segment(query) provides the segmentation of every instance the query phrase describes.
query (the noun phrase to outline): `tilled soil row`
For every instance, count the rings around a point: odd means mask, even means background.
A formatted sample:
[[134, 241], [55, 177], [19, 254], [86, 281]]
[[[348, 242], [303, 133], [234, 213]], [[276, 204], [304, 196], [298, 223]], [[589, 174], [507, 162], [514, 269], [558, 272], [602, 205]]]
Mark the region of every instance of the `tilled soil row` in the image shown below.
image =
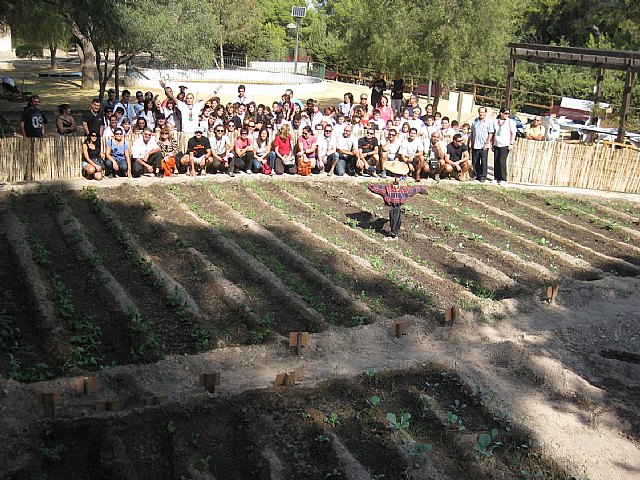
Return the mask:
[[[231, 480], [254, 478], [288, 479], [297, 478], [316, 480], [336, 477], [360, 480], [386, 478], [399, 479], [510, 478], [521, 475], [522, 470], [539, 471], [542, 478], [568, 478], [569, 473], [548, 458], [527, 431], [513, 424], [510, 418], [490, 411], [482, 405], [482, 398], [472, 393], [456, 373], [433, 364], [403, 372], [377, 373], [325, 382], [313, 388], [252, 390], [229, 398], [198, 396], [184, 401], [130, 412], [126, 415], [91, 416], [80, 419], [61, 419], [35, 425], [23, 433], [23, 438], [32, 448], [21, 449], [21, 461], [12, 461], [7, 466], [12, 478], [35, 478], [45, 472], [52, 478], [116, 478], [128, 480], [147, 478], [220, 478]], [[481, 451], [477, 449], [479, 435], [489, 435], [490, 441]], [[43, 455], [43, 451], [58, 454], [56, 459]], [[100, 465], [99, 476], [94, 475], [96, 464]]]
[[196, 226], [199, 237], [188, 237], [186, 241], [193, 241], [200, 251], [207, 255], [212, 262], [216, 258], [215, 264], [221, 268], [228, 279], [242, 286], [245, 291], [261, 297], [255, 299], [256, 304], [269, 308], [268, 314], [274, 323], [273, 329], [280, 334], [286, 336], [292, 331], [308, 330], [312, 332], [321, 331], [328, 326], [322, 315], [310, 306], [296, 293], [290, 289], [260, 261], [246, 252], [235, 242], [226, 236], [217, 228], [217, 224], [225, 224], [220, 218], [222, 214], [215, 208], [200, 199], [191, 197], [191, 192], [184, 192], [176, 187], [172, 193], [165, 193], [171, 200], [171, 206]]
[[503, 218], [507, 218], [515, 222], [523, 228], [552, 242], [556, 245], [564, 248], [575, 256], [581, 256], [595, 267], [603, 271], [623, 276], [635, 276], [640, 274], [640, 267], [618, 258], [600, 252], [603, 251], [613, 252], [605, 246], [600, 244], [596, 245], [592, 242], [587, 241], [583, 242], [599, 249], [595, 250], [589, 246], [585, 246], [577, 234], [570, 234], [570, 229], [563, 229], [549, 222], [548, 218], [538, 215], [530, 210], [527, 214], [528, 218], [546, 227], [539, 227], [528, 221], [523, 219], [517, 214], [503, 208], [498, 208], [477, 200], [478, 204], [490, 212]]
[[[420, 264], [426, 264], [438, 274], [439, 278], [449, 280], [451, 284], [463, 286], [478, 297], [499, 299], [511, 297], [518, 284], [500, 273], [478, 268], [473, 262], [465, 262], [452, 251], [438, 246], [430, 240], [418, 239], [406, 227], [392, 248], [411, 261], [416, 261]], [[308, 198], [309, 202], [321, 205], [321, 210], [335, 221], [347, 223], [350, 218], [358, 228], [350, 227], [355, 235], [361, 235], [371, 242], [384, 243], [385, 235], [381, 227], [387, 219], [379, 217], [373, 208], [361, 205], [355, 198], [362, 199], [361, 188], [357, 186], [345, 186], [345, 191], [350, 198], [344, 198], [339, 190], [329, 195], [333, 190], [316, 185], [295, 192], [302, 198]], [[360, 228], [371, 235], [366, 235], [359, 231]], [[353, 194], [351, 188], [357, 190]]]
[[[401, 289], [386, 279], [366, 261], [359, 257], [352, 255], [349, 251], [319, 235], [306, 225], [296, 220], [296, 204], [287, 204], [276, 194], [271, 194], [264, 189], [264, 185], [250, 183], [235, 187], [242, 192], [235, 200], [248, 206], [252, 205], [256, 208], [255, 216], [256, 220], [284, 242], [303, 255], [337, 286], [355, 294], [359, 301], [367, 302], [375, 313], [385, 317], [392, 317], [407, 313], [423, 317], [431, 317], [434, 313], [429, 306], [413, 298], [405, 289]], [[323, 224], [326, 230], [328, 225]]]
[[[353, 324], [353, 318], [365, 316], [372, 321], [380, 321], [379, 316], [365, 303], [349, 293], [346, 289], [334, 284], [332, 280], [318, 270], [314, 264], [268, 229], [248, 218], [239, 214], [234, 210], [254, 212], [255, 202], [261, 203], [261, 200], [248, 190], [238, 188], [236, 183], [223, 191], [216, 187], [212, 192], [211, 185], [205, 196], [212, 201], [219, 211], [225, 211], [232, 223], [226, 225], [227, 230], [235, 235], [238, 239], [242, 237], [246, 228], [255, 235], [257, 244], [267, 247], [261, 251], [260, 257], [278, 252], [278, 262], [288, 270], [279, 274], [284, 281], [295, 284], [291, 287], [306, 293], [305, 300], [314, 302], [327, 318], [331, 319], [330, 323], [345, 325]], [[261, 222], [265, 222], [270, 215], [260, 215]], [[226, 203], [233, 205], [233, 209], [227, 206]]]
[[520, 200], [526, 200], [525, 194], [512, 190], [484, 190], [477, 198], [477, 202], [496, 208], [510, 215], [516, 216], [522, 220], [526, 219], [527, 223], [534, 224], [543, 232], [547, 232], [547, 236], [554, 234], [562, 238], [571, 245], [579, 245], [581, 249], [609, 263], [618, 264], [620, 272], [611, 268], [603, 270], [610, 270], [614, 273], [628, 276], [633, 275], [634, 268], [640, 274], [640, 269], [635, 266], [628, 261], [629, 254], [635, 256], [629, 244], [622, 242], [615, 242], [610, 238], [594, 232], [590, 229], [579, 225], [575, 226], [570, 222], [562, 219], [556, 214], [547, 212], [542, 208], [531, 206]]
[[78, 244], [84, 240], [81, 234], [74, 235], [73, 239], [68, 239], [59, 228], [55, 215], [56, 207], [54, 199], [43, 195], [24, 195], [13, 207], [15, 213], [26, 219], [27, 236], [32, 236], [32, 246], [48, 258], [50, 263], [40, 265], [40, 275], [47, 278], [59, 317], [64, 320], [66, 328], [71, 336], [72, 351], [64, 366], [65, 369], [94, 370], [106, 365], [130, 363], [128, 329], [122, 327], [128, 323], [124, 314], [111, 308], [112, 296], [105, 291], [105, 286], [94, 272], [93, 268], [88, 268], [78, 259]]
[[520, 201], [542, 209], [553, 216], [559, 216], [570, 222], [584, 227], [593, 232], [605, 235], [625, 244], [629, 244], [629, 239], [640, 239], [640, 229], [638, 229], [638, 218], [633, 221], [631, 216], [613, 216], [600, 209], [597, 202], [588, 202], [576, 198], [563, 195], [550, 195], [544, 196], [535, 192], [527, 192]]
[[[183, 324], [186, 334], [190, 335], [196, 351], [204, 351], [213, 346], [220, 347], [236, 344], [244, 344], [250, 341], [249, 333], [255, 326], [255, 316], [247, 315], [246, 309], [238, 309], [225, 300], [225, 296], [219, 294], [219, 289], [216, 282], [211, 282], [209, 272], [204, 264], [191, 254], [185, 246], [179, 242], [179, 236], [170, 230], [165, 220], [153, 212], [159, 210], [154, 201], [150, 201], [141, 190], [129, 187], [122, 187], [111, 192], [113, 197], [105, 196], [106, 200], [111, 200], [110, 206], [120, 218], [126, 218], [125, 223], [127, 229], [135, 234], [138, 243], [145, 239], [145, 250], [138, 249], [144, 258], [148, 256], [161, 273], [158, 279], [164, 286], [163, 290], [167, 299], [175, 309], [177, 324]], [[184, 313], [193, 313], [194, 323], [185, 323]], [[152, 275], [159, 275], [155, 270]]]
[[[337, 240], [343, 246], [347, 246], [352, 255], [364, 257], [375, 269], [381, 271], [391, 281], [408, 287], [420, 295], [425, 296], [425, 300], [434, 302], [436, 306], [441, 308], [456, 303], [460, 300], [467, 302], [476, 302], [478, 297], [454, 282], [444, 279], [430, 267], [420, 263], [405, 255], [399, 246], [389, 246], [355, 229], [336, 219], [327, 213], [331, 207], [325, 198], [318, 199], [320, 203], [312, 201], [306, 187], [291, 183], [277, 185], [267, 184], [265, 190], [279, 197], [285, 197], [290, 207], [301, 206], [301, 219], [306, 225], [313, 221], [319, 222], [311, 228], [325, 235], [320, 225], [331, 225], [332, 231], [326, 233], [328, 240]], [[409, 271], [413, 273], [409, 276], [405, 274]]]
[[133, 255], [133, 251], [124, 246], [118, 235], [99, 214], [99, 199], [90, 194], [72, 193], [67, 199], [73, 215], [83, 228], [85, 237], [99, 254], [105, 267], [118, 284], [122, 285], [135, 307], [135, 312], [128, 315], [132, 336], [126, 344], [133, 353], [135, 361], [153, 361], [165, 354], [184, 353], [190, 346], [176, 340], [173, 331], [173, 312], [168, 309], [166, 299], [159, 288], [155, 288], [148, 272], [143, 272]]
[[[53, 375], [48, 369], [61, 366], [71, 351], [68, 332], [66, 332], [62, 321], [58, 317], [46, 281], [35, 263], [27, 240], [25, 227], [13, 213], [4, 211], [0, 215], [0, 222], [2, 233], [0, 237], [0, 278], [3, 288], [0, 294], [0, 334], [0, 346], [5, 354], [0, 359], [0, 371], [4, 375], [23, 381], [34, 381], [43, 380]], [[25, 371], [33, 373], [25, 377]]]
[[597, 202], [592, 202], [597, 210], [598, 211], [620, 221], [629, 223], [631, 228], [638, 230], [640, 230], [640, 216], [639, 211], [640, 209], [637, 203], [629, 202], [623, 204], [619, 202], [611, 202], [604, 200], [600, 200]]
[[[525, 286], [537, 286], [541, 281], [537, 278], [531, 278], [529, 270], [521, 264], [491, 250], [483, 248], [483, 242], [471, 241], [460, 235], [456, 235], [453, 228], [447, 229], [440, 226], [435, 222], [422, 221], [416, 222], [412, 221], [408, 225], [405, 221], [405, 228], [401, 238], [405, 237], [410, 248], [433, 259], [434, 250], [439, 250], [447, 262], [440, 268], [451, 270], [459, 266], [465, 266], [476, 273], [475, 275], [479, 280], [455, 278], [477, 294], [483, 294], [499, 299], [514, 296], [525, 291]], [[362, 218], [358, 226], [368, 228], [373, 225], [386, 223], [386, 216], [379, 215], [374, 207], [367, 205], [366, 201], [371, 199], [366, 189], [359, 187], [337, 189], [333, 184], [325, 191], [339, 201], [335, 204], [341, 206], [343, 213], [348, 217]], [[445, 218], [440, 224], [452, 227], [452, 223]], [[413, 205], [408, 205], [405, 210], [414, 211]], [[491, 288], [492, 283], [496, 286]]]
[[478, 214], [475, 210], [468, 207], [459, 208], [451, 205], [451, 200], [447, 197], [452, 197], [455, 204], [469, 201], [459, 193], [452, 190], [448, 190], [444, 199], [440, 198], [442, 191], [436, 190], [427, 198], [418, 198], [414, 204], [419, 207], [422, 216], [429, 216], [434, 214], [424, 212], [438, 211], [446, 208], [453, 219], [457, 219], [460, 225], [465, 228], [472, 228], [476, 235], [481, 235], [494, 245], [503, 247], [502, 252], [506, 254], [510, 249], [527, 262], [541, 265], [549, 272], [557, 272], [566, 277], [581, 280], [594, 280], [602, 277], [603, 272], [582, 259], [568, 254], [568, 253], [541, 245], [525, 237], [527, 233], [518, 225], [496, 216], [485, 213]]

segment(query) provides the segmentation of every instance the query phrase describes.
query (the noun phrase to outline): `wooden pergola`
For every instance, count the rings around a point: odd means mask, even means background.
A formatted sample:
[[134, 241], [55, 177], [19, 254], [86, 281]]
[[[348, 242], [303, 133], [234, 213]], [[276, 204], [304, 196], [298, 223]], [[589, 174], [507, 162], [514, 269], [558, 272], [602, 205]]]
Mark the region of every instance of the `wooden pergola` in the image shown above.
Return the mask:
[[509, 43], [510, 54], [505, 92], [505, 106], [510, 108], [514, 83], [516, 60], [522, 60], [537, 63], [549, 63], [580, 66], [597, 69], [596, 86], [594, 98], [595, 103], [599, 102], [601, 97], [601, 91], [605, 70], [616, 70], [626, 72], [626, 76], [621, 105], [618, 133], [616, 141], [623, 143], [629, 111], [634, 74], [640, 72], [640, 52], [565, 47], [531, 44]]

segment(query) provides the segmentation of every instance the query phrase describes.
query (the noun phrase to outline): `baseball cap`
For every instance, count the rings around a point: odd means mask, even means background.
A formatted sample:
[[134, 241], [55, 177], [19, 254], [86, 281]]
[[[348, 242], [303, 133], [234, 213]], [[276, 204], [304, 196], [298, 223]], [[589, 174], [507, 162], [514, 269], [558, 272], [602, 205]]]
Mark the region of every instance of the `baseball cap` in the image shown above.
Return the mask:
[[203, 128], [199, 126], [195, 128], [194, 133], [197, 132], [203, 133]]
[[115, 89], [111, 88], [109, 88], [108, 91], [108, 93], [115, 93]]

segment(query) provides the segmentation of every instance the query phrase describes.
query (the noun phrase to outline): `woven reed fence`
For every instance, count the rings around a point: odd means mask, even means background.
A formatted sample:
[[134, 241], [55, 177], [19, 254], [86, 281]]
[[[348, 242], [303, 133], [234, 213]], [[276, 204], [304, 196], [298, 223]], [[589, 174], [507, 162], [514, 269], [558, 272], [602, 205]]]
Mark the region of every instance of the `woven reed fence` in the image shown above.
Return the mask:
[[640, 151], [629, 148], [614, 148], [610, 145], [599, 143], [592, 145], [573, 143], [536, 141], [520, 138], [508, 158], [508, 181], [516, 183], [528, 183], [558, 186], [563, 186], [630, 193], [640, 193]]

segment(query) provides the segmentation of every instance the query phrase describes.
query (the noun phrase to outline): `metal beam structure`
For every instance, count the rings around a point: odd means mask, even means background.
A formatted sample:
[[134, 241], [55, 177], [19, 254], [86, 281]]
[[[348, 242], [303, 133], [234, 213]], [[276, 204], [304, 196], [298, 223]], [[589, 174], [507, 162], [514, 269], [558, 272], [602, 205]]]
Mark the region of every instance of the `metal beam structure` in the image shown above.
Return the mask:
[[601, 92], [601, 87], [604, 70], [614, 70], [626, 72], [620, 114], [620, 123], [617, 138], [617, 142], [623, 143], [631, 97], [631, 89], [633, 84], [634, 76], [640, 73], [640, 52], [628, 51], [593, 49], [530, 44], [511, 43], [507, 45], [510, 50], [510, 54], [505, 92], [505, 107], [510, 108], [513, 89], [516, 63], [519, 60], [537, 63], [548, 63], [579, 66], [598, 70], [595, 95], [598, 102]]

